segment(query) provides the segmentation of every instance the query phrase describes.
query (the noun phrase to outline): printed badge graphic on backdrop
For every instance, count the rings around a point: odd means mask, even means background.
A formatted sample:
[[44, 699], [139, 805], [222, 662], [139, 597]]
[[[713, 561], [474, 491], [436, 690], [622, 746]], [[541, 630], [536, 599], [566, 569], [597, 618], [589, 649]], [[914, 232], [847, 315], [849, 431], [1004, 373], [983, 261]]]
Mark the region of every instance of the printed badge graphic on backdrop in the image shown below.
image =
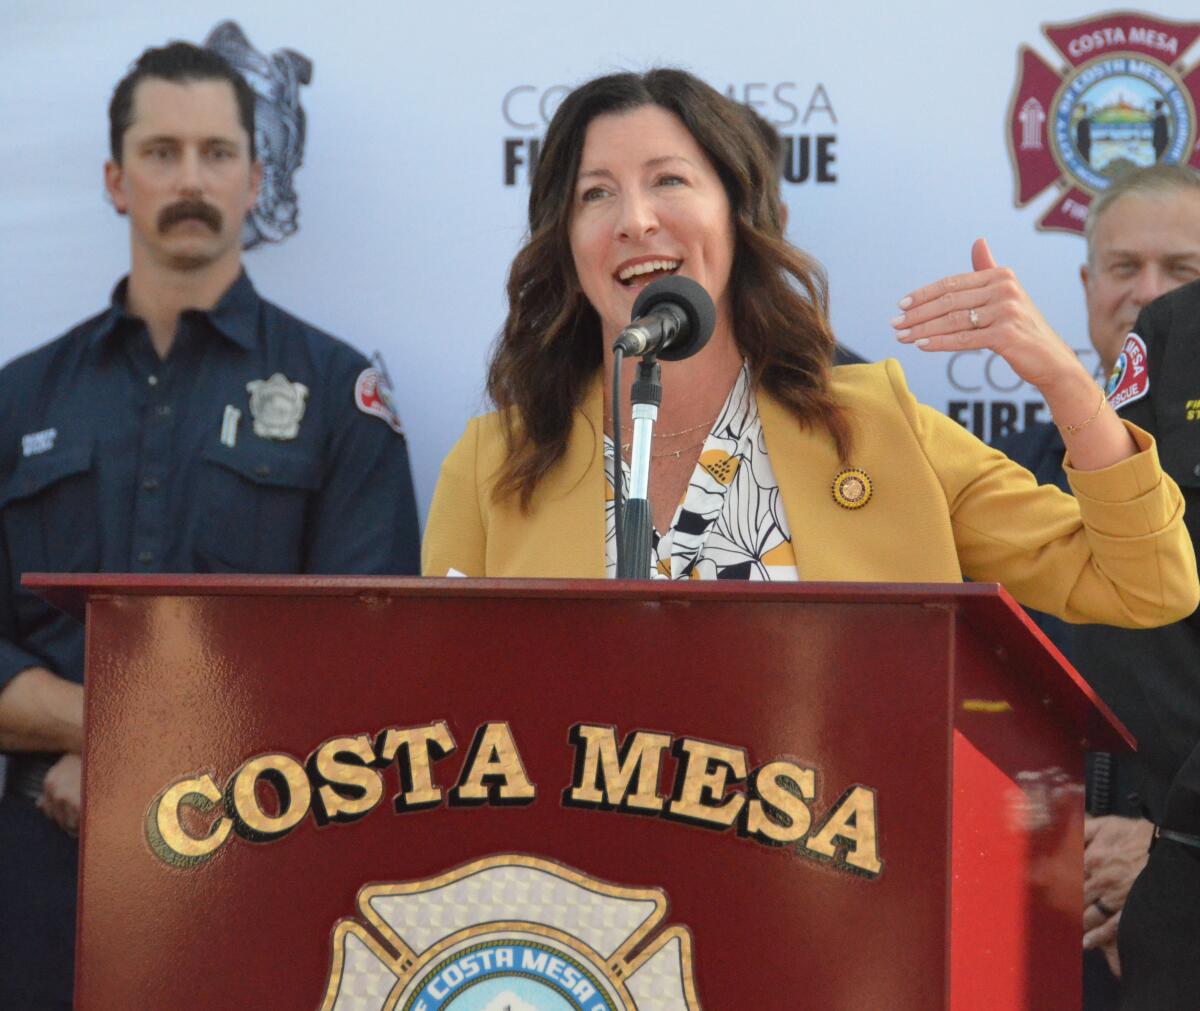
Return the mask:
[[1059, 194], [1037, 223], [1039, 229], [1083, 233], [1090, 202], [1124, 171], [1159, 163], [1200, 165], [1200, 149], [1197, 145], [1197, 105], [1200, 101], [1200, 63], [1186, 69], [1182, 59], [1200, 34], [1200, 22], [1173, 22], [1134, 12], [1116, 12], [1073, 23], [1042, 25], [1042, 32], [1067, 63], [1057, 70], [1026, 45], [1018, 50], [1018, 75], [1008, 112], [1007, 128], [1009, 151], [1016, 178], [1015, 205], [1022, 208], [1055, 183]]
[[203, 45], [222, 56], [243, 75], [255, 94], [255, 143], [264, 173], [258, 201], [244, 223], [242, 239], [244, 249], [251, 249], [265, 242], [279, 243], [298, 229], [299, 199], [293, 185], [293, 175], [302, 163], [306, 131], [306, 117], [300, 102], [300, 86], [309, 84], [312, 78], [312, 60], [293, 50], [281, 49], [268, 56], [255, 49], [236, 21], [223, 21], [210, 32]]
[[360, 890], [357, 903], [361, 919], [342, 919], [333, 930], [331, 972], [320, 1011], [700, 1011], [694, 981], [691, 936], [685, 927], [673, 926], [655, 934], [667, 912], [666, 895], [659, 889], [627, 888], [608, 884], [551, 861], [511, 853], [490, 857], [424, 881], [369, 885]]

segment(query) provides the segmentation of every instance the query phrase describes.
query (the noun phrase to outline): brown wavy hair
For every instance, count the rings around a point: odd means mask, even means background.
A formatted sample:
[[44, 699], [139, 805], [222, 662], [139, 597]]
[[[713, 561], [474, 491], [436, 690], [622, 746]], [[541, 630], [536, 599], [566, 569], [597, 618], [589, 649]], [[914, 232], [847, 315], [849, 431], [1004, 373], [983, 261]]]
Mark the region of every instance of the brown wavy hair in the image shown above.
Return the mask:
[[550, 122], [531, 183], [528, 240], [513, 261], [507, 284], [510, 311], [491, 358], [486, 390], [502, 418], [509, 452], [492, 493], [497, 500], [516, 493], [526, 509], [537, 484], [564, 454], [574, 415], [603, 359], [600, 318], [584, 295], [574, 269], [569, 234], [577, 172], [588, 126], [595, 117], [655, 104], [678, 116], [702, 149], [723, 182], [733, 217], [735, 249], [729, 286], [736, 343], [749, 368], [751, 381], [787, 405], [802, 424], [826, 429], [844, 461], [849, 456], [851, 437], [847, 416], [829, 392], [829, 374], [835, 341], [828, 322], [827, 282], [821, 265], [784, 239], [778, 168], [774, 155], [747, 110], [686, 71], [661, 67], [643, 74], [623, 73], [596, 78], [573, 91], [563, 101]]

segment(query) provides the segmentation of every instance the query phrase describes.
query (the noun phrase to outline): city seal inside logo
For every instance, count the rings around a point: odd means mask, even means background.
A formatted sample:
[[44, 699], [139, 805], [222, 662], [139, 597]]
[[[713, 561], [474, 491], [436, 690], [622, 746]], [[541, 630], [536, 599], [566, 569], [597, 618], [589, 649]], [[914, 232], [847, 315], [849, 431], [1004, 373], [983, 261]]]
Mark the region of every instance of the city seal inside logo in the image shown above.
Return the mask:
[[1060, 195], [1038, 222], [1038, 228], [1083, 233], [1090, 202], [1126, 170], [1162, 163], [1200, 165], [1200, 151], [1196, 151], [1197, 103], [1200, 98], [1200, 66], [1185, 69], [1181, 59], [1200, 34], [1200, 23], [1169, 22], [1134, 12], [1118, 12], [1073, 23], [1042, 26], [1047, 39], [1068, 63], [1062, 71], [1054, 69], [1027, 46], [1019, 50], [1019, 74], [1008, 112], [1009, 147], [1017, 182], [1016, 206], [1024, 206], [1054, 183]]
[[630, 888], [609, 884], [552, 861], [521, 854], [503, 854], [483, 859], [428, 880], [370, 885], [360, 891], [357, 902], [360, 918], [340, 920], [333, 932], [331, 966], [322, 1011], [592, 1011], [700, 1011], [695, 989], [691, 934], [682, 925], [662, 929], [668, 902], [662, 889]]
[[297, 438], [300, 422], [304, 413], [308, 389], [304, 384], [289, 381], [282, 373], [276, 373], [266, 380], [256, 380], [247, 384], [250, 411], [253, 419], [253, 432], [259, 437], [277, 440], [289, 440]]
[[1159, 162], [1178, 165], [1190, 151], [1193, 123], [1186, 92], [1170, 68], [1150, 58], [1133, 58], [1123, 55], [1092, 60], [1066, 79], [1057, 96], [1053, 112], [1052, 149], [1071, 179], [1095, 194], [1106, 189], [1116, 175], [1131, 168], [1149, 166]]

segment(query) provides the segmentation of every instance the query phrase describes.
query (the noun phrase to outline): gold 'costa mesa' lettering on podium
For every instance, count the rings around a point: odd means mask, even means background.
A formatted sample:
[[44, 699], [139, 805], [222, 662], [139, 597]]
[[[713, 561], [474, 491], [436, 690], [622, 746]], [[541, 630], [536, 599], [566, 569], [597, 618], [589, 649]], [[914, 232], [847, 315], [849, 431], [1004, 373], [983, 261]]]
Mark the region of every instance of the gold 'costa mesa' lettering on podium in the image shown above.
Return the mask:
[[[212, 857], [234, 834], [250, 842], [267, 843], [289, 834], [310, 815], [319, 826], [357, 821], [378, 807], [385, 791], [381, 769], [396, 764], [401, 788], [394, 798], [396, 812], [420, 810], [443, 803], [443, 792], [433, 781], [432, 765], [457, 749], [445, 720], [425, 725], [407, 728], [387, 727], [372, 740], [366, 735], [332, 737], [318, 746], [305, 762], [283, 752], [273, 752], [249, 758], [228, 780], [222, 791], [211, 772], [175, 781], [154, 799], [146, 816], [145, 833], [152, 852], [162, 860], [177, 867], [192, 867]], [[509, 728], [504, 723], [489, 723], [481, 727], [459, 780], [467, 802], [474, 801], [480, 789], [485, 803], [528, 803], [534, 789], [524, 771]], [[205, 825], [215, 811], [219, 817]]]
[[378, 805], [383, 795], [383, 782], [372, 766], [378, 758], [369, 736], [364, 734], [353, 737], [337, 737], [323, 743], [311, 756], [306, 767], [309, 779], [318, 785], [313, 801], [313, 813], [319, 824], [352, 822], [366, 815]]
[[394, 798], [394, 808], [399, 813], [438, 806], [443, 800], [442, 790], [433, 783], [432, 763], [452, 753], [457, 746], [444, 720], [427, 725], [410, 728], [388, 728], [378, 736], [376, 744], [378, 763], [386, 765], [395, 760], [400, 773], [401, 788]]
[[[817, 770], [779, 758], [749, 772], [746, 749], [687, 737], [674, 739], [668, 734], [645, 731], [633, 731], [618, 745], [615, 727], [583, 723], [573, 726], [568, 737], [576, 752], [572, 785], [562, 795], [566, 806], [659, 816], [714, 830], [735, 828], [738, 835], [769, 846], [790, 846], [795, 854], [830, 863], [840, 869], [874, 878], [884, 869], [879, 850], [875, 791], [858, 783], [844, 793], [814, 831], [811, 803], [816, 797]], [[670, 795], [660, 791], [668, 750], [678, 762]]]
[[151, 805], [146, 818], [146, 836], [153, 852], [166, 863], [181, 867], [191, 867], [203, 862], [213, 855], [225, 842], [232, 830], [233, 824], [230, 818], [222, 816], [213, 821], [206, 833], [192, 834], [184, 829], [181, 820], [181, 808], [188, 807], [203, 816], [213, 811], [222, 800], [222, 792], [210, 774], [180, 780], [162, 792]]
[[522, 805], [532, 803], [536, 797], [536, 789], [529, 779], [508, 726], [503, 723], [488, 723], [479, 729], [474, 739], [458, 783], [451, 792], [450, 804], [455, 805], [477, 805], [485, 803], [496, 805]]
[[563, 795], [564, 805], [625, 810], [636, 812], [657, 812], [663, 809], [665, 801], [658, 791], [664, 753], [671, 747], [671, 735], [641, 731], [629, 735], [619, 750], [617, 746], [615, 728], [577, 723], [569, 732], [569, 741], [577, 748], [573, 785]]
[[[164, 862], [183, 869], [203, 864], [235, 837], [259, 845], [286, 837], [310, 817], [318, 827], [352, 823], [380, 807], [387, 791], [383, 772], [394, 765], [400, 788], [391, 796], [396, 814], [407, 814], [441, 806], [507, 806], [535, 804], [539, 793], [527, 771], [510, 726], [499, 720], [478, 727], [450, 790], [438, 785], [437, 767], [458, 749], [446, 720], [411, 727], [387, 727], [375, 734], [337, 735], [321, 743], [305, 760], [277, 750], [249, 757], [222, 784], [211, 771], [190, 774], [168, 785], [150, 803], [143, 830], [151, 851]], [[619, 741], [614, 726], [581, 722], [570, 729], [567, 740], [574, 751], [573, 776], [561, 799], [563, 806], [663, 818], [717, 832], [735, 830], [737, 836], [873, 878], [882, 873], [875, 790], [853, 783], [819, 821], [813, 817], [819, 777], [815, 768], [781, 757], [752, 769], [746, 748], [695, 738], [639, 729]]]

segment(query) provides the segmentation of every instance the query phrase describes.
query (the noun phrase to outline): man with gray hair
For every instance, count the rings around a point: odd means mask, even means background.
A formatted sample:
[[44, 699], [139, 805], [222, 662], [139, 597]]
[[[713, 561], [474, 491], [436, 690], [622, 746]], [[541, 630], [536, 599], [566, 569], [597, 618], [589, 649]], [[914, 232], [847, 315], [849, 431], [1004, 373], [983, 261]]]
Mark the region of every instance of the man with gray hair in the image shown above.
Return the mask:
[[[1034, 617], [1138, 738], [1137, 755], [1089, 755], [1084, 881], [1085, 1010], [1094, 1011], [1117, 1007], [1121, 969], [1116, 937], [1125, 900], [1135, 879], [1144, 866], [1156, 824], [1161, 824], [1168, 789], [1200, 733], [1200, 656], [1185, 670], [1167, 661], [1157, 635], [1136, 636], [1136, 663], [1114, 663], [1112, 657], [1129, 653], [1101, 643], [1111, 634], [1127, 646], [1131, 641], [1115, 630], [1072, 627], [1047, 616]], [[1089, 338], [1104, 376], [1114, 375], [1109, 398], [1115, 409], [1133, 401], [1138, 390], [1120, 382], [1127, 340], [1142, 310], [1156, 299], [1200, 277], [1200, 173], [1183, 166], [1158, 165], [1125, 173], [1092, 204], [1086, 228], [1087, 262], [1079, 269], [1086, 300]], [[1005, 440], [999, 447], [1033, 472], [1041, 483], [1053, 483], [1069, 492], [1062, 467], [1064, 444], [1056, 427], [1046, 422]], [[1165, 468], [1190, 494], [1198, 475], [1172, 466], [1172, 455], [1160, 444]], [[1159, 430], [1160, 443], [1169, 437]]]
[[[1139, 739], [1138, 761], [1144, 771], [1138, 798], [1140, 809], [1153, 823], [1152, 840], [1131, 889], [1126, 884], [1134, 866], [1109, 878], [1118, 886], [1108, 898], [1106, 881], [1085, 872], [1085, 891], [1092, 880], [1096, 897], [1084, 918], [1096, 923], [1091, 932], [1107, 945], [1118, 922], [1122, 1011], [1165, 1011], [1200, 1007], [1200, 961], [1196, 957], [1200, 935], [1200, 616], [1200, 612], [1143, 636], [1103, 626], [1084, 626], [1077, 635], [1076, 654], [1082, 671]], [[1142, 191], [1160, 213], [1170, 212], [1153, 233], [1166, 255], [1159, 265], [1160, 272], [1180, 282], [1140, 311], [1119, 352], [1109, 384], [1109, 401], [1122, 417], [1156, 436], [1164, 470], [1177, 479], [1185, 500], [1185, 519], [1194, 547], [1200, 547], [1200, 180], [1186, 170], [1158, 168], [1150, 178], [1156, 187]], [[1128, 199], [1128, 195], [1096, 224], [1098, 236]], [[1169, 184], [1171, 170], [1181, 182]]]
[[1200, 275], [1200, 173], [1186, 166], [1161, 164], [1123, 175], [1092, 204], [1086, 225], [1087, 261], [1080, 271], [1085, 291], [1090, 341], [1100, 357], [1105, 376], [1109, 375], [1140, 310], [1149, 302]]

